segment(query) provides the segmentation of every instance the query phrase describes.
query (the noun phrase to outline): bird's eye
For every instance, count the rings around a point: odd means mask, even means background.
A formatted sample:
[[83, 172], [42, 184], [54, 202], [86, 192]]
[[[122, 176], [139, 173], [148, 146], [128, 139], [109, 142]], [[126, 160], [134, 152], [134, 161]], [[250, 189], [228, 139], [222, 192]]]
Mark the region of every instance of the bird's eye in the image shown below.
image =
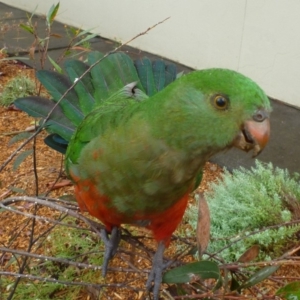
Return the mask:
[[222, 95], [215, 95], [213, 98], [213, 103], [216, 108], [222, 110], [226, 110], [228, 108], [229, 104], [229, 100], [226, 96]]

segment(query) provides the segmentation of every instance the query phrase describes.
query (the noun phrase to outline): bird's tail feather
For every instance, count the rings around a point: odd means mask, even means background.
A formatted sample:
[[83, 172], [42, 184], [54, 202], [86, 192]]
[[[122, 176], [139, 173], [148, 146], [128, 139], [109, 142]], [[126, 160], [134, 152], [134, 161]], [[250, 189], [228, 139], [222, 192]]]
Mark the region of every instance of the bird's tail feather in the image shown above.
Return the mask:
[[64, 154], [68, 144], [74, 132], [85, 116], [91, 112], [95, 107], [99, 107], [109, 100], [109, 102], [116, 101], [122, 97], [127, 97], [140, 101], [160, 91], [177, 78], [177, 71], [175, 65], [165, 63], [162, 59], [152, 62], [146, 57], [133, 61], [129, 56], [122, 52], [113, 53], [98, 63], [79, 81], [80, 76], [93, 64], [103, 57], [102, 53], [96, 51], [88, 53], [86, 63], [81, 61], [72, 59], [65, 61], [64, 66], [65, 73], [61, 74], [53, 71], [41, 70], [37, 72], [37, 78], [46, 89], [52, 98], [51, 100], [37, 96], [30, 96], [17, 99], [13, 102], [18, 108], [24, 111], [31, 116], [40, 118], [44, 120], [55, 105], [76, 80], [78, 81], [74, 88], [68, 92], [54, 109], [44, 126], [47, 131], [52, 134], [45, 139], [45, 143], [52, 148]]

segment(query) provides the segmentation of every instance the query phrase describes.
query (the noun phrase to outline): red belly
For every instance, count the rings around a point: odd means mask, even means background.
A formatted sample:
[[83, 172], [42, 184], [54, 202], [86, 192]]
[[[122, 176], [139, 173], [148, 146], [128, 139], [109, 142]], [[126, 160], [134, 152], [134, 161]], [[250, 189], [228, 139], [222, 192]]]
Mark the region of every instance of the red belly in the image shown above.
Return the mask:
[[189, 194], [188, 192], [171, 207], [164, 211], [148, 214], [144, 212], [142, 213], [138, 212], [134, 215], [130, 217], [123, 213], [119, 212], [111, 206], [111, 200], [106, 196], [100, 194], [90, 180], [79, 180], [72, 176], [75, 182], [75, 195], [80, 208], [83, 211], [88, 211], [93, 216], [103, 222], [109, 232], [111, 231], [112, 227], [116, 226], [118, 227], [122, 224], [134, 224], [139, 222], [137, 221], [147, 221], [148, 225], [145, 227], [151, 230], [156, 241], [165, 241], [166, 245], [169, 244], [171, 235], [176, 229], [182, 218], [188, 202]]

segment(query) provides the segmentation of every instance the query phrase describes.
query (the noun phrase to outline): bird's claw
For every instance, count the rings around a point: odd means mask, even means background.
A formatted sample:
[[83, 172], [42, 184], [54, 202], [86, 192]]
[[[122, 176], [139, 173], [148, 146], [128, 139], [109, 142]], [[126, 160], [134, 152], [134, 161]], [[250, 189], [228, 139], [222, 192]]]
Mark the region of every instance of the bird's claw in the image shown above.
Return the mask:
[[159, 298], [159, 292], [162, 280], [162, 273], [165, 267], [164, 263], [163, 262], [163, 254], [165, 249], [165, 245], [163, 241], [159, 242], [157, 250], [154, 256], [151, 272], [150, 271], [146, 285], [146, 289], [150, 292], [153, 288], [153, 296], [154, 300], [158, 300]]
[[103, 260], [102, 271], [102, 276], [106, 276], [109, 261], [115, 254], [117, 250], [121, 237], [121, 232], [119, 228], [117, 227], [113, 227], [111, 232], [110, 234], [110, 238], [108, 237], [108, 233], [105, 228], [101, 230], [101, 238], [105, 245], [105, 251]]

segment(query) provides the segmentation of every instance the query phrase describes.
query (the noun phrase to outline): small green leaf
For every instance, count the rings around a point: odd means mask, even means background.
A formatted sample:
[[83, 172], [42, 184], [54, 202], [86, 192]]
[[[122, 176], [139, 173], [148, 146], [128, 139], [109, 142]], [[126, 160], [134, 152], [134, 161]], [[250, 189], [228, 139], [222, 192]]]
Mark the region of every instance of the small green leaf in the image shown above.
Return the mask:
[[46, 19], [48, 27], [50, 27], [50, 26], [54, 20], [56, 16], [59, 9], [60, 2], [59, 4], [59, 2], [55, 5], [53, 4], [48, 12]]
[[27, 192], [23, 189], [16, 187], [10, 186], [9, 189], [14, 192], [17, 193], [27, 194], [25, 193]]
[[16, 135], [12, 138], [10, 140], [8, 143], [8, 146], [14, 145], [13, 144], [28, 138], [33, 134], [30, 132], [23, 132], [21, 133], [20, 133]]
[[58, 73], [63, 74], [63, 71], [61, 67], [48, 55], [48, 58], [50, 62], [55, 69]]
[[77, 202], [77, 201], [74, 195], [72, 194], [66, 194], [68, 195], [63, 195], [58, 198], [62, 200], [78, 203]]
[[281, 288], [276, 292], [276, 295], [283, 298], [287, 300], [300, 300], [300, 283], [298, 280], [297, 282], [293, 282], [288, 284]]
[[19, 25], [22, 29], [23, 29], [31, 34], [35, 33], [34, 32], [34, 29], [30, 26], [26, 25], [22, 23]]
[[75, 36], [76, 35], [77, 38], [83, 35], [88, 34], [93, 30], [96, 29], [94, 28], [96, 27], [85, 30], [81, 31], [78, 33], [77, 34], [77, 29], [76, 29], [72, 32]]
[[280, 266], [267, 266], [255, 273], [250, 277], [246, 281], [245, 283], [241, 285], [241, 288], [248, 288], [257, 284], [261, 282], [267, 278], [279, 269]]
[[16, 264], [17, 260], [19, 257], [19, 255], [17, 254], [13, 255], [12, 255], [10, 259], [5, 265], [7, 267], [11, 266], [12, 265]]
[[79, 41], [73, 45], [73, 47], [83, 44], [83, 43], [92, 39], [98, 35], [96, 34], [89, 34], [89, 35]]
[[31, 149], [32, 150], [27, 150], [20, 153], [16, 158], [13, 164], [13, 170], [15, 171], [24, 160], [31, 154], [32, 154], [33, 150]]
[[220, 271], [218, 266], [216, 263], [209, 261], [203, 261], [197, 262], [192, 263], [179, 267], [173, 269], [165, 273], [163, 277], [163, 283], [187, 283], [196, 279], [206, 279], [213, 278], [217, 280], [217, 281], [221, 281]]

